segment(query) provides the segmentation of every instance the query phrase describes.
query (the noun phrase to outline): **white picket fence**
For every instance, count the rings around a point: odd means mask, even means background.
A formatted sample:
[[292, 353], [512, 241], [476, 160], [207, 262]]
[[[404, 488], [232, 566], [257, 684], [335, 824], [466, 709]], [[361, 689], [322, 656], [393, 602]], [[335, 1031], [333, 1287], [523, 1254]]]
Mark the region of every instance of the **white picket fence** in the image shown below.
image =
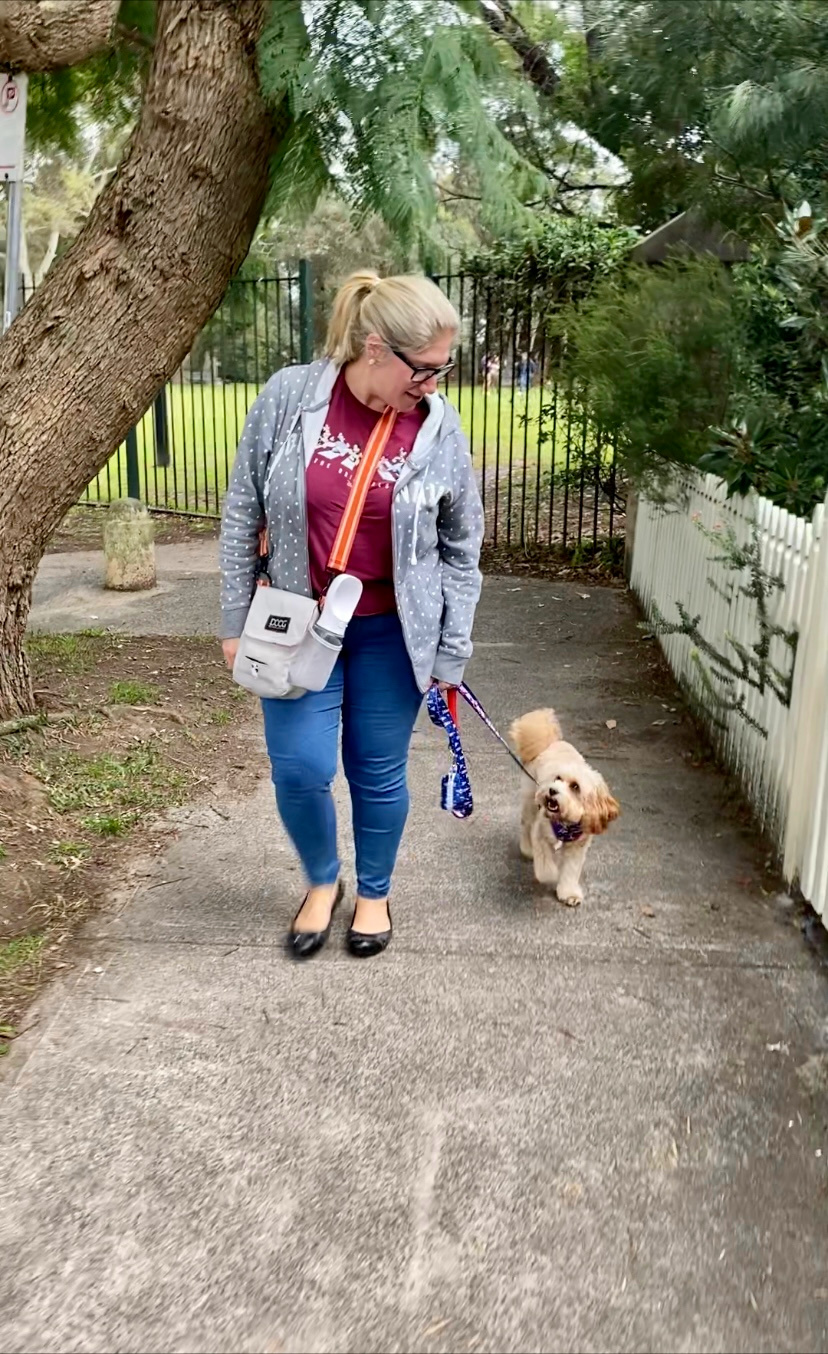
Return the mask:
[[[723, 532], [730, 526], [741, 544], [749, 541], [755, 522], [764, 568], [782, 578], [785, 586], [771, 600], [771, 618], [786, 630], [795, 629], [798, 635], [790, 707], [786, 707], [766, 685], [763, 694], [739, 680], [733, 694], [744, 697], [745, 708], [768, 735], [764, 737], [734, 710], [719, 715], [723, 729], [710, 720], [710, 733], [725, 764], [737, 775], [761, 825], [777, 847], [787, 882], [796, 883], [828, 927], [828, 542], [823, 531], [827, 503], [816, 508], [811, 521], [796, 517], [760, 497], [726, 499], [724, 483], [709, 475], [694, 482], [681, 509], [662, 507], [642, 497], [637, 504], [630, 583], [650, 618], [655, 604], [667, 621], [679, 621], [676, 602], [683, 603], [692, 617], [700, 615], [699, 631], [721, 653], [737, 658], [728, 637], [750, 648], [759, 637], [755, 602], [741, 594], [738, 584], [747, 580], [711, 558], [719, 552], [699, 527]], [[690, 639], [682, 635], [662, 636], [661, 645], [676, 677], [689, 690], [699, 693], [699, 674]], [[788, 672], [793, 657], [783, 639], [773, 638], [769, 661]]]

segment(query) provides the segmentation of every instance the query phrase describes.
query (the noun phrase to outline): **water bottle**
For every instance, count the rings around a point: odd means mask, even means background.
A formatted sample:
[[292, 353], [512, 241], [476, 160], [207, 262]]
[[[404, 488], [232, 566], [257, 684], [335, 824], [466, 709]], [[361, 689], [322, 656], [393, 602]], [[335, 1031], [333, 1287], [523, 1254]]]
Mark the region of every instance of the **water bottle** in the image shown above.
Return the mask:
[[290, 666], [290, 678], [293, 685], [309, 691], [321, 691], [327, 685], [342, 647], [345, 631], [362, 594], [362, 582], [352, 576], [344, 574], [338, 576], [329, 586], [322, 609], [312, 621]]

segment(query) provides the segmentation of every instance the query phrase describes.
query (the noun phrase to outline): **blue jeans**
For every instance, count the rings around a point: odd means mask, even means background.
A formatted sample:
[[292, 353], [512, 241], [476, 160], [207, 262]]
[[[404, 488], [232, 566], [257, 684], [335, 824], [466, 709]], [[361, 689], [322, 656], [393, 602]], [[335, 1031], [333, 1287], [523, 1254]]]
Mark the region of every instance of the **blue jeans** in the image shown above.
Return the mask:
[[347, 628], [342, 653], [324, 692], [309, 693], [295, 701], [270, 699], [262, 700], [266, 741], [280, 816], [299, 856], [311, 886], [333, 884], [340, 874], [335, 813], [331, 789], [337, 770], [338, 737], [341, 721], [343, 764], [351, 793], [358, 891], [364, 898], [386, 898], [408, 812], [407, 761], [411, 735], [423, 699], [414, 678], [397, 613], [354, 618]]

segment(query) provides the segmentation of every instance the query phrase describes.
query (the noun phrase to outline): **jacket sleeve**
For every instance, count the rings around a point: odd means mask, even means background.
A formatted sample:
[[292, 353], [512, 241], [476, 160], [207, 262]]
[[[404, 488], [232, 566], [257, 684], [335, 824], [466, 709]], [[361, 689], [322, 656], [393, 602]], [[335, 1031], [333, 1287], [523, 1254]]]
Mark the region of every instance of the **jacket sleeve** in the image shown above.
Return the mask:
[[221, 584], [221, 639], [241, 636], [254, 589], [259, 533], [265, 522], [263, 492], [269, 453], [281, 420], [282, 387], [278, 372], [266, 385], [249, 410], [236, 454], [223, 506], [219, 553]]
[[458, 470], [452, 492], [441, 501], [437, 524], [444, 604], [441, 637], [432, 675], [438, 680], [458, 686], [462, 681], [465, 667], [472, 654], [471, 632], [482, 583], [479, 561], [484, 529], [483, 510], [469, 451], [464, 438], [458, 434], [457, 441]]

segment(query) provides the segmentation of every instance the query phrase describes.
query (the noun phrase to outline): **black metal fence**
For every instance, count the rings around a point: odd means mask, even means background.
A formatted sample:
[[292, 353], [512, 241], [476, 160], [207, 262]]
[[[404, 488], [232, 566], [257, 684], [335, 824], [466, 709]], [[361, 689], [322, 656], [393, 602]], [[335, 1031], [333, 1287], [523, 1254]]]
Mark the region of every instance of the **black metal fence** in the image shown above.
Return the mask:
[[[590, 419], [587, 394], [555, 376], [558, 355], [542, 303], [503, 279], [486, 280], [459, 273], [435, 278], [454, 302], [461, 320], [455, 369], [445, 387], [468, 437], [484, 503], [488, 541], [494, 546], [591, 546], [623, 533], [623, 505], [618, 492], [615, 449]], [[285, 365], [308, 360], [324, 334], [331, 295], [314, 285], [305, 263], [298, 270], [256, 280], [232, 281], [223, 303], [198, 338], [190, 354], [125, 443], [86, 490], [85, 502], [103, 502], [130, 492], [156, 509], [218, 517], [247, 409], [272, 372]]]

